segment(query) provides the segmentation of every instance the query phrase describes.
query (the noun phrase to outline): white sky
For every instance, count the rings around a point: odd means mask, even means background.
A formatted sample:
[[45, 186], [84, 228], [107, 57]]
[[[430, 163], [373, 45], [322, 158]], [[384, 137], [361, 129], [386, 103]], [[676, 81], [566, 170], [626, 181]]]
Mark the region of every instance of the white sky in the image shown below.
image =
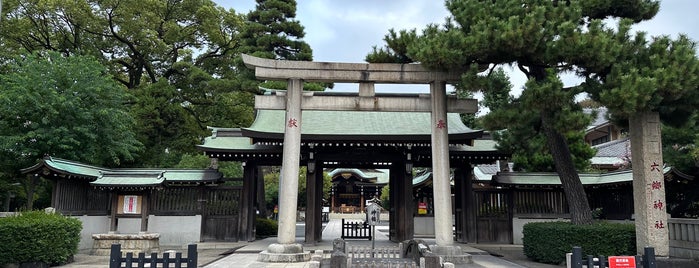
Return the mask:
[[[297, 13], [296, 17], [305, 28], [306, 35], [304, 39], [313, 49], [314, 61], [339, 62], [363, 62], [366, 55], [371, 51], [373, 46], [384, 46], [383, 37], [392, 27], [397, 30], [417, 28], [419, 32], [426, 25], [432, 23], [441, 24], [449, 14], [442, 1], [428, 0], [342, 0], [338, 1], [316, 0], [297, 0]], [[675, 37], [681, 32], [699, 42], [699, 17], [696, 13], [699, 8], [699, 0], [663, 0], [661, 4], [661, 10], [652, 21], [641, 23], [634, 29], [648, 32], [652, 35], [670, 35]], [[246, 13], [255, 8], [255, 0], [213, 0], [221, 6], [234, 9], [239, 13]], [[377, 85], [377, 91], [392, 92], [429, 92], [428, 86], [424, 85], [409, 87], [405, 85]], [[519, 71], [510, 72], [512, 83], [517, 90], [524, 84], [525, 78]], [[336, 84], [334, 91], [356, 91], [358, 86], [354, 84]], [[576, 83], [574, 79], [563, 78], [566, 84]]]

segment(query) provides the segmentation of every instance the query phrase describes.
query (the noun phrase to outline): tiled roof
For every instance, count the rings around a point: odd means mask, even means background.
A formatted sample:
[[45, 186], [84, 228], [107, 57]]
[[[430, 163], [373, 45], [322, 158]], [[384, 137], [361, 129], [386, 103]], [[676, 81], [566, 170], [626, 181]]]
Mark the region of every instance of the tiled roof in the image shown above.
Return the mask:
[[584, 107], [583, 112], [587, 114], [591, 114], [596, 111], [596, 116], [587, 128], [587, 132], [595, 128], [604, 124], [608, 123], [609, 121], [607, 118], [607, 108], [605, 107], [599, 107], [597, 108], [585, 108]]
[[590, 159], [592, 165], [613, 165], [620, 164], [624, 162], [623, 157], [626, 155], [630, 155], [630, 138], [625, 138], [608, 142], [593, 146], [591, 147], [597, 150], [595, 156]]
[[477, 181], [491, 181], [493, 175], [500, 171], [499, 166], [496, 164], [482, 164], [474, 167], [473, 174], [474, 172], [474, 179]]
[[596, 157], [621, 157], [630, 152], [630, 138], [625, 138], [608, 142], [593, 146], [591, 147], [597, 150]]

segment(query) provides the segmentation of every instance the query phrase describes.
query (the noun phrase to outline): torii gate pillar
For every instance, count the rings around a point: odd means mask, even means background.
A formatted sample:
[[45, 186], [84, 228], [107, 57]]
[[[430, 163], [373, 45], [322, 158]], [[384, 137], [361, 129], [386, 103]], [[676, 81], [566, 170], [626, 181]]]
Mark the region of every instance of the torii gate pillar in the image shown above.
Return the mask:
[[453, 226], [452, 215], [452, 211], [449, 162], [448, 133], [446, 106], [446, 83], [442, 81], [438, 81], [430, 83], [430, 92], [432, 100], [432, 111], [431, 115], [432, 127], [432, 134], [431, 136], [433, 184], [434, 210], [435, 238], [438, 246], [450, 246], [454, 243], [452, 227]]
[[258, 256], [258, 261], [269, 262], [298, 262], [310, 260], [310, 252], [304, 252], [302, 244], [295, 243], [296, 218], [298, 191], [298, 179], [299, 171], [301, 139], [301, 125], [302, 121], [301, 102], [303, 83], [301, 79], [288, 79], [286, 102], [287, 105], [284, 138], [282, 166], [280, 179], [279, 200], [279, 217], [277, 243], [272, 244]]

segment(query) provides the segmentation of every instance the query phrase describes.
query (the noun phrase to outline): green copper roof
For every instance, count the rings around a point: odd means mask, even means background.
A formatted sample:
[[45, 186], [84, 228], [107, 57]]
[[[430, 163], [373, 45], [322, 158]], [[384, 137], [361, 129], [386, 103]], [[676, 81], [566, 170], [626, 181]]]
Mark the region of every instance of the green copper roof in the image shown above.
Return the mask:
[[[430, 113], [408, 112], [343, 111], [325, 111], [303, 110], [300, 125], [303, 137], [310, 138], [342, 139], [347, 140], [365, 139], [369, 137], [380, 140], [389, 137], [401, 137], [405, 139], [411, 139], [419, 136], [430, 137], [432, 126]], [[244, 135], [255, 138], [281, 138], [287, 124], [284, 110], [258, 110], [254, 123], [248, 128], [242, 129]], [[458, 114], [450, 113], [447, 117], [448, 134], [452, 135], [459, 134], [474, 138], [481, 136], [482, 131], [472, 130], [463, 124]]]
[[[493, 176], [493, 181], [499, 184], [518, 185], [561, 185], [560, 179], [557, 173], [534, 173], [512, 172], [505, 172], [503, 173], [498, 173]], [[605, 173], [584, 173], [578, 174], [583, 185], [594, 185], [620, 183], [631, 182], [633, 178], [632, 170], [626, 170], [622, 171]], [[668, 173], [671, 169], [670, 167], [665, 167], [663, 171], [664, 174]]]
[[[108, 169], [89, 165], [78, 162], [52, 157], [45, 157], [42, 161], [31, 167], [20, 170], [23, 173], [46, 173], [50, 172], [61, 173], [73, 176], [97, 178], [101, 172]], [[47, 173], [42, 175], [48, 175]]]
[[370, 176], [364, 173], [365, 172], [360, 169], [354, 168], [337, 168], [332, 170], [327, 174], [331, 177], [335, 177], [344, 173], [350, 173], [359, 178], [363, 180], [376, 180], [377, 176]]
[[132, 187], [155, 186], [164, 184], [201, 183], [212, 183], [217, 182], [222, 179], [222, 174], [216, 170], [212, 169], [205, 169], [201, 170], [193, 169], [159, 169], [129, 168], [111, 169], [86, 165], [82, 163], [51, 157], [46, 157], [39, 163], [31, 167], [22, 170], [23, 173], [30, 173], [35, 172], [40, 175], [48, 178], [55, 177], [64, 177], [69, 179], [73, 177], [77, 177], [90, 180], [92, 185], [98, 187]]
[[156, 186], [164, 184], [166, 182], [171, 184], [175, 183], [210, 182], [216, 182], [221, 178], [221, 174], [217, 171], [212, 169], [202, 170], [172, 169], [167, 170], [149, 169], [131, 169], [125, 170], [120, 170], [103, 172], [95, 181], [91, 182], [92, 185], [100, 187], [137, 186]]
[[162, 185], [165, 181], [165, 177], [163, 176], [163, 172], [133, 171], [123, 171], [119, 172], [105, 172], [94, 181], [90, 183], [94, 186], [101, 187], [130, 186], [132, 187], [145, 186], [155, 186]]
[[209, 127], [212, 132], [212, 136], [206, 137], [202, 145], [196, 145], [201, 149], [214, 151], [219, 150], [246, 152], [281, 152], [282, 147], [278, 146], [268, 145], [253, 144], [251, 138], [242, 136], [240, 129], [236, 128], [223, 128]]

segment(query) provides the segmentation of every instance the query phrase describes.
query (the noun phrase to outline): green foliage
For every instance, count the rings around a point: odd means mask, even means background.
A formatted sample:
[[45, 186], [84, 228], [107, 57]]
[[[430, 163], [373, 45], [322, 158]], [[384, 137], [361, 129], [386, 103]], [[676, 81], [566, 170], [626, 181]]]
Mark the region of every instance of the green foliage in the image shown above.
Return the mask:
[[48, 214], [41, 211], [30, 211], [23, 212], [19, 215], [5, 218], [0, 218], [0, 231], [3, 235], [0, 238], [0, 264], [31, 262], [42, 262], [55, 265], [58, 264], [64, 264], [73, 257], [72, 256], [78, 252], [78, 244], [80, 240], [80, 232], [82, 228], [82, 223], [77, 219], [55, 214]]
[[[58, 51], [66, 55], [91, 55], [97, 58], [111, 70], [114, 78], [129, 88], [135, 88], [144, 83], [155, 83], [159, 78], [168, 74], [172, 65], [180, 61], [195, 62], [211, 72], [224, 67], [223, 62], [230, 61], [235, 52], [236, 38], [243, 20], [241, 16], [217, 6], [214, 2], [209, 0], [159, 1], [141, 1], [135, 0], [113, 1], [51, 1], [5, 1], [5, 10], [8, 14], [0, 28], [0, 36], [7, 47], [21, 54], [44, 50]], [[195, 59], [194, 51], [198, 52]]]
[[0, 62], [7, 62], [16, 57], [43, 51], [57, 51], [66, 56], [91, 55], [106, 67], [112, 79], [128, 88], [136, 98], [121, 102], [131, 109], [131, 115], [139, 121], [134, 131], [146, 150], [131, 162], [122, 164], [156, 167], [170, 167], [178, 163], [182, 154], [196, 152], [195, 145], [207, 134], [206, 126], [244, 127], [249, 125], [253, 118], [252, 107], [253, 95], [241, 91], [240, 81], [235, 80], [238, 72], [233, 66], [240, 46], [238, 34], [242, 29], [244, 16], [219, 7], [211, 0], [149, 1], [126, 0], [122, 1], [10, 1], [4, 2], [6, 15], [0, 28]]
[[[445, 5], [452, 15], [441, 25], [429, 25], [415, 37], [414, 31], [390, 31], [386, 38], [387, 48], [375, 50], [366, 59], [395, 62], [398, 54], [435, 70], [462, 71], [464, 90], [494, 91], [495, 102], [487, 100], [489, 106], [496, 114], [482, 120], [488, 130], [508, 132], [501, 134], [500, 147], [514, 154], [521, 166], [535, 170], [550, 170], [555, 167], [561, 178], [567, 196], [585, 196], [576, 170], [585, 170], [586, 160], [592, 152], [589, 147], [577, 141], [590, 119], [581, 112], [579, 105], [573, 102], [573, 97], [585, 91], [615, 114], [626, 115], [645, 110], [659, 111], [663, 114], [686, 115], [692, 113], [697, 104], [697, 62], [694, 42], [681, 35], [677, 40], [659, 36], [649, 43], [643, 33], [629, 34], [632, 24], [654, 17], [660, 7], [658, 1], [642, 0], [606, 1], [602, 0], [580, 1], [514, 1], [448, 0]], [[510, 97], [508, 85], [491, 74], [501, 65], [514, 66], [526, 76], [528, 80], [520, 97]], [[577, 224], [590, 223], [592, 219], [587, 201], [568, 199], [573, 222]], [[587, 82], [565, 88], [558, 77], [565, 73], [575, 74]], [[491, 68], [487, 73], [480, 73], [482, 65]], [[619, 23], [610, 27], [605, 23]]]
[[401, 30], [397, 33], [394, 29], [390, 29], [388, 34], [383, 39], [387, 44], [382, 48], [373, 47], [372, 52], [366, 56], [365, 61], [372, 63], [411, 63], [416, 61], [408, 56], [408, 46], [417, 40], [417, 35], [416, 30]]
[[[509, 93], [511, 85], [507, 81], [507, 77], [502, 70], [497, 70], [488, 77], [480, 77], [475, 80], [484, 86], [493, 86], [492, 90], [484, 91], [484, 104], [491, 109], [490, 113], [483, 116], [482, 120], [485, 128], [495, 131], [493, 136], [498, 142], [498, 148], [503, 151], [511, 153], [516, 170], [524, 170], [532, 172], [541, 171], [551, 172], [555, 170], [555, 164], [550, 149], [547, 145], [547, 136], [543, 133], [544, 127], [540, 114], [553, 109], [557, 112], [549, 112], [554, 118], [554, 127], [565, 136], [574, 161], [575, 170], [584, 170], [589, 169], [590, 164], [589, 160], [595, 153], [591, 147], [583, 141], [584, 130], [591, 120], [591, 116], [584, 114], [580, 106], [574, 105], [570, 92], [558, 92], [557, 88], [563, 87], [557, 77], [551, 76], [552, 83], [537, 83], [531, 80], [527, 83], [527, 89], [516, 101]], [[549, 107], [553, 105], [559, 108]]]
[[386, 186], [384, 186], [381, 191], [381, 203], [380, 205], [386, 210], [390, 211], [391, 207], [390, 199], [390, 190], [388, 185]]
[[[696, 134], [699, 130], [697, 124], [697, 114], [693, 113], [689, 119], [683, 125], [676, 127], [668, 125], [663, 125], [662, 131], [663, 151], [663, 160], [670, 166], [684, 173], [696, 176], [699, 172], [699, 159], [698, 155], [699, 151], [699, 138]], [[674, 176], [666, 179], [665, 185], [667, 193], [673, 193], [666, 195], [667, 211], [674, 217], [683, 218], [687, 217], [692, 218], [699, 216], [699, 189], [699, 181], [695, 179], [688, 180], [678, 176]]]
[[[257, 0], [256, 9], [247, 14], [247, 20], [243, 29], [240, 34], [240, 52], [262, 58], [286, 60], [307, 61], [312, 61], [312, 49], [303, 39], [305, 35], [304, 28], [299, 21], [294, 19], [296, 12], [296, 0]], [[246, 67], [240, 58], [237, 58], [235, 63], [239, 72], [237, 80], [241, 82], [241, 89], [250, 92], [258, 92], [259, 83], [254, 75], [254, 71]], [[323, 83], [304, 83], [304, 90], [321, 91], [327, 88], [332, 88], [333, 84]], [[286, 83], [281, 82], [265, 81], [261, 87], [273, 89], [286, 89]]]
[[256, 238], [264, 238], [272, 236], [276, 236], [278, 232], [278, 222], [274, 220], [261, 217], [256, 217]]
[[528, 223], [524, 225], [523, 232], [523, 246], [524, 254], [529, 258], [538, 262], [557, 264], [564, 262], [566, 253], [571, 251], [573, 246], [580, 246], [583, 250], [583, 255], [607, 256], [628, 255], [636, 255], [635, 226], [632, 224], [626, 224], [599, 222], [589, 225], [574, 225], [568, 222], [540, 222], [538, 223]]
[[45, 156], [54, 156], [101, 166], [117, 166], [124, 162], [133, 161], [142, 147], [133, 130], [136, 123], [122, 104], [131, 98], [125, 88], [114, 81], [94, 58], [81, 56], [66, 57], [54, 52], [47, 52], [18, 57], [5, 66], [8, 72], [0, 74], [0, 157], [0, 170], [4, 170], [2, 176], [22, 184], [27, 198], [27, 208], [31, 209], [33, 205], [33, 195], [40, 182], [36, 177], [29, 178], [19, 174], [19, 170], [33, 165], [37, 160]]
[[[204, 169], [211, 167], [211, 158], [203, 154], [184, 154], [179, 163], [174, 167], [177, 168]], [[240, 162], [226, 161], [224, 162], [219, 162], [218, 165], [219, 165], [218, 170], [222, 173], [225, 178], [243, 178], [243, 170], [242, 166]]]
[[[655, 37], [650, 41], [646, 41], [644, 34], [639, 33], [634, 40], [623, 44], [621, 48], [628, 53], [620, 56], [623, 60], [609, 66], [609, 72], [599, 72], [599, 80], [588, 79], [587, 83], [594, 98], [607, 107], [615, 115], [625, 117], [641, 111], [659, 111], [664, 122], [675, 125], [682, 125], [695, 110], [695, 106], [699, 104], [699, 94], [697, 90], [699, 83], [699, 60], [696, 55], [696, 42], [682, 35], [675, 41], [666, 36]], [[620, 32], [617, 38], [632, 39], [629, 32]]]
[[115, 166], [124, 160], [132, 160], [141, 145], [131, 130], [134, 125], [134, 120], [125, 110], [123, 104], [129, 97], [125, 89], [117, 84], [106, 74], [106, 70], [90, 57], [65, 57], [55, 53], [47, 53], [43, 55], [29, 55], [12, 63], [10, 73], [0, 75], [0, 129], [3, 134], [0, 138], [0, 143], [4, 149], [1, 153], [9, 158], [11, 162], [20, 162], [26, 164], [46, 155], [56, 156], [97, 165]]

